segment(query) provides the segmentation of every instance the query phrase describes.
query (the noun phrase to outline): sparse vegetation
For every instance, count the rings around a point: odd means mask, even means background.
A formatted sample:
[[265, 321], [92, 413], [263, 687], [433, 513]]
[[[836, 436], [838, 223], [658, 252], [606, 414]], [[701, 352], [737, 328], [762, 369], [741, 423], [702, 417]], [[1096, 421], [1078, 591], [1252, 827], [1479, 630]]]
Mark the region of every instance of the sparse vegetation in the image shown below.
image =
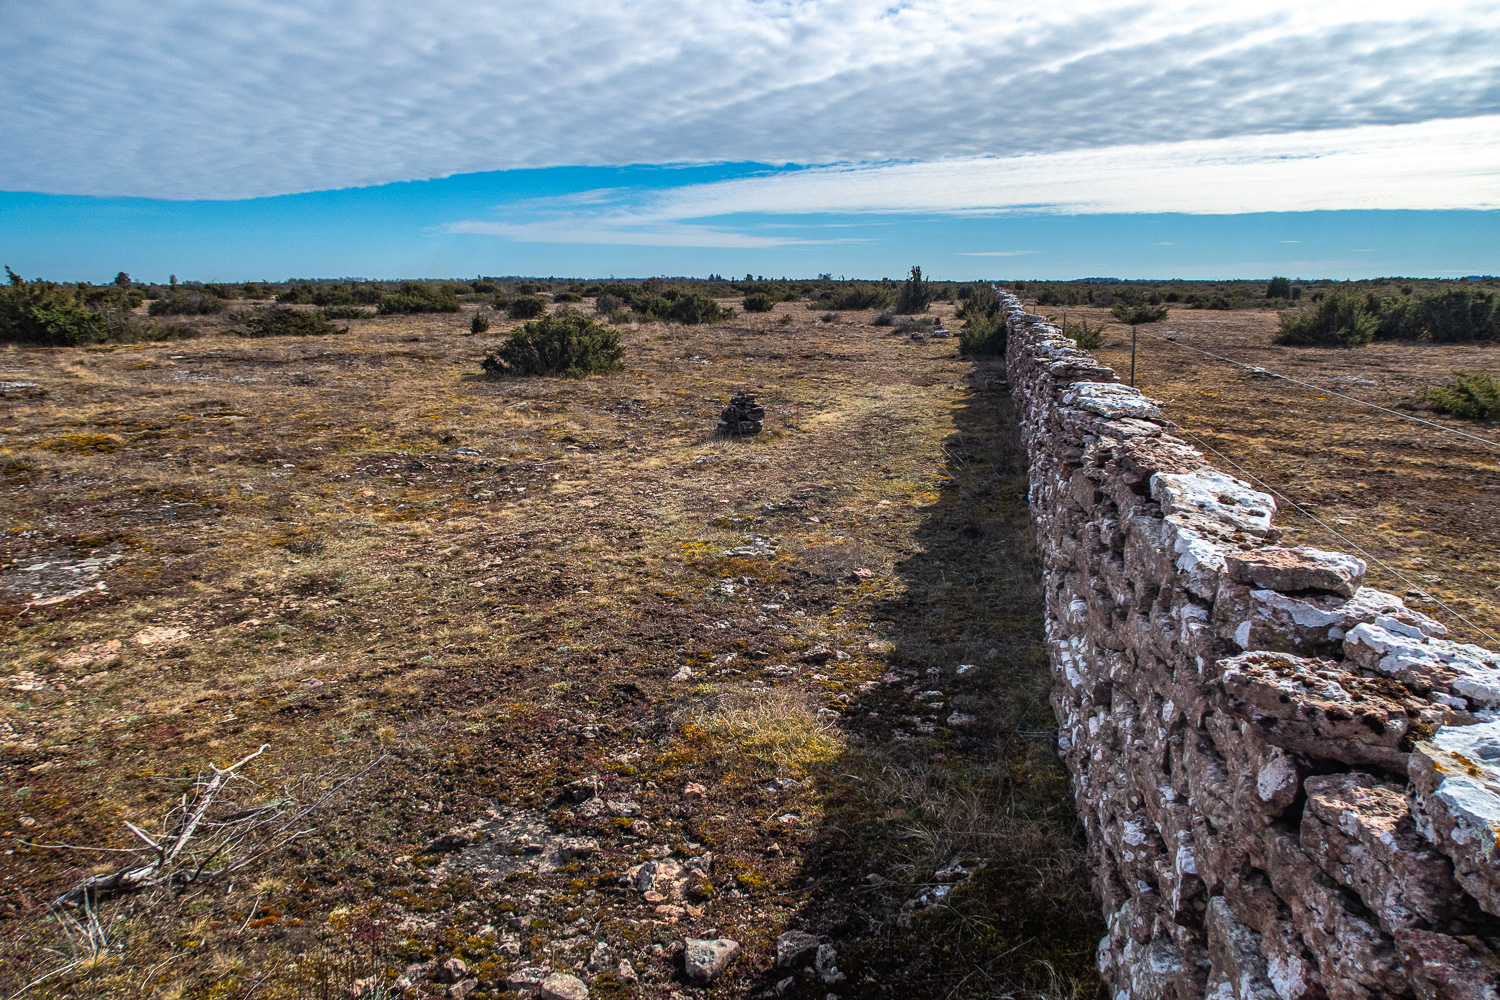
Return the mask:
[[538, 375], [577, 378], [614, 371], [619, 367], [624, 351], [618, 332], [575, 311], [546, 316], [524, 324], [482, 360], [482, 368], [490, 375]]
[[1500, 378], [1485, 371], [1456, 372], [1452, 385], [1431, 389], [1426, 392], [1426, 402], [1436, 412], [1471, 420], [1500, 421]]
[[271, 306], [246, 313], [243, 318], [243, 336], [254, 338], [289, 336], [305, 337], [347, 333], [347, 329], [334, 326], [320, 312], [295, 309], [287, 306]]
[[223, 300], [213, 295], [179, 288], [171, 293], [150, 303], [147, 310], [149, 316], [187, 316], [216, 315], [224, 311]]
[[513, 319], [532, 319], [543, 315], [546, 311], [546, 301], [537, 294], [532, 293], [520, 295], [509, 301], [506, 307], [507, 315]]
[[477, 311], [472, 318], [470, 324], [470, 332], [475, 335], [481, 334], [486, 332], [490, 329], [491, 323], [487, 316]]
[[920, 266], [912, 266], [908, 277], [896, 295], [893, 311], [899, 314], [913, 314], [925, 312], [935, 297], [935, 292], [931, 285], [923, 280]]
[[451, 313], [460, 311], [460, 304], [455, 291], [451, 286], [417, 282], [402, 282], [397, 291], [380, 295], [377, 310], [380, 315], [439, 313]]
[[75, 297], [59, 285], [38, 279], [27, 281], [7, 267], [8, 284], [0, 289], [0, 340], [17, 343], [73, 346], [97, 342], [105, 337], [104, 324], [97, 314], [79, 305]]
[[374, 311], [355, 305], [332, 305], [321, 307], [318, 311], [323, 318], [328, 320], [345, 319], [354, 319], [367, 318], [374, 315]]
[[1074, 340], [1077, 346], [1083, 350], [1095, 350], [1103, 346], [1105, 342], [1105, 328], [1102, 323], [1090, 329], [1087, 320], [1082, 320], [1077, 323], [1069, 323], [1064, 331], [1064, 335]]
[[959, 346], [964, 353], [973, 356], [1004, 356], [1007, 345], [1007, 332], [1004, 321], [999, 312], [999, 301], [993, 289], [986, 285], [975, 286], [971, 294], [964, 299], [959, 314], [964, 323], [959, 335]]
[[1133, 325], [1142, 325], [1162, 321], [1168, 316], [1168, 309], [1167, 305], [1152, 304], [1148, 302], [1121, 302], [1114, 305], [1111, 311], [1113, 316], [1122, 323]]
[[1374, 338], [1378, 323], [1378, 318], [1368, 310], [1366, 297], [1353, 293], [1345, 293], [1326, 298], [1310, 310], [1283, 312], [1280, 317], [1280, 331], [1276, 342], [1283, 345], [1351, 347], [1367, 344]]

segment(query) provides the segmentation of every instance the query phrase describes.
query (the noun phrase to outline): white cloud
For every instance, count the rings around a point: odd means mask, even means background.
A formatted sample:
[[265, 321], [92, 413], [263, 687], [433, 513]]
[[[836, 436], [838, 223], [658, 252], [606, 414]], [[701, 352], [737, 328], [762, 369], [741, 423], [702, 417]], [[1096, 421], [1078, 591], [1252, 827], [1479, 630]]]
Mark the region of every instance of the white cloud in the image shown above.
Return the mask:
[[547, 4], [325, 0], [8, 0], [0, 40], [0, 189], [176, 198], [238, 198], [522, 167], [558, 165], [728, 161], [795, 163], [953, 160], [1197, 140], [1500, 114], [1500, 5], [1486, 1], [1439, 4], [1281, 0], [1253, 4], [943, 0], [556, 0]]
[[[743, 179], [676, 187], [647, 194], [626, 190], [530, 202], [501, 208], [504, 222], [466, 221], [452, 225], [452, 231], [494, 233], [529, 242], [585, 242], [691, 246], [770, 246], [803, 241], [793, 237], [744, 236], [735, 226], [736, 217], [841, 214], [914, 214], [975, 215], [1016, 212], [1054, 214], [1149, 213], [1223, 214], [1375, 209], [1448, 210], [1500, 210], [1500, 120], [1500, 116], [1276, 135], [1111, 147], [1022, 156], [803, 169]], [[1011, 256], [1031, 251], [1007, 250], [969, 253], [973, 256]]]

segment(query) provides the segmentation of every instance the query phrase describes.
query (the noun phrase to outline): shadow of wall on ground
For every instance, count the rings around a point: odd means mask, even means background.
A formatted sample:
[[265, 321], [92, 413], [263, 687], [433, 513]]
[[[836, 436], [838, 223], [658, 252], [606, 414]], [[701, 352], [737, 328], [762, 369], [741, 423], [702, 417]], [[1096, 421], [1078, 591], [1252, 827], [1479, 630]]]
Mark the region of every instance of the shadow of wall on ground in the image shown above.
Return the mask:
[[821, 996], [830, 989], [842, 997], [1103, 997], [1105, 991], [1094, 968], [1095, 948], [1105, 931], [1089, 879], [1085, 842], [1056, 745], [1056, 721], [1048, 699], [1051, 682], [1043, 641], [1043, 600], [1027, 500], [1027, 460], [999, 365], [979, 364], [953, 413], [942, 477], [916, 535], [917, 550], [901, 562], [874, 614], [881, 636], [894, 646], [883, 681], [850, 698], [842, 722], [850, 748], [819, 776], [823, 822], [803, 838], [805, 905], [793, 925], [827, 936], [839, 949], [838, 966], [850, 979], [827, 985], [806, 971], [789, 995]]

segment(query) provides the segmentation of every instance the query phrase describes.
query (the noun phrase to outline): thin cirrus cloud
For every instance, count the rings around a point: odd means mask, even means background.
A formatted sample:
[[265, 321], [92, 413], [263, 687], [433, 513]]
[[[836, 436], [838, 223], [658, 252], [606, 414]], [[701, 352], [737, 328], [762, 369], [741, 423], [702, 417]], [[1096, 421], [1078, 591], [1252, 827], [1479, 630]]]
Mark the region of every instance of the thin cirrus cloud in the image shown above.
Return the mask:
[[[734, 224], [736, 217], [836, 214], [1138, 214], [1143, 213], [1232, 214], [1334, 210], [1486, 210], [1500, 208], [1500, 115], [1412, 124], [1122, 146], [1021, 156], [815, 168], [652, 191], [593, 192], [588, 199], [540, 200], [503, 207], [501, 219], [455, 221], [449, 232], [502, 235], [523, 242], [643, 242], [657, 245], [766, 246], [820, 241], [742, 234]], [[974, 256], [1010, 256], [1027, 251], [977, 251]]]
[[[1491, 138], [1500, 100], [1500, 4], [1273, 1], [1251, 5], [1189, 1], [891, 0], [559, 0], [548, 4], [293, 0], [9, 0], [0, 39], [0, 190], [167, 199], [242, 199], [519, 168], [664, 163], [847, 164], [673, 192], [642, 206], [614, 206], [612, 221], [575, 206], [574, 231], [672, 245], [762, 246], [768, 237], [688, 224], [689, 213], [745, 203], [802, 212], [822, 198], [856, 212], [880, 204], [894, 211], [981, 211], [1030, 202], [1072, 212], [1178, 203], [1198, 212], [1236, 175], [1260, 192], [1276, 172], [1257, 136], [1313, 135], [1288, 156], [1358, 158], [1348, 130], [1469, 118]], [[1431, 176], [1475, 203], [1494, 204], [1482, 182], [1433, 162]], [[1351, 201], [1325, 173], [1307, 169], [1316, 196], [1291, 199], [1324, 208]], [[1401, 201], [1371, 181], [1362, 188], [1368, 202]], [[1391, 177], [1414, 177], [1410, 159], [1384, 167]], [[1113, 178], [1101, 196], [1086, 187], [1100, 176]], [[1038, 174], [1054, 166], [1067, 172], [1057, 183]], [[544, 220], [559, 235], [566, 219]]]

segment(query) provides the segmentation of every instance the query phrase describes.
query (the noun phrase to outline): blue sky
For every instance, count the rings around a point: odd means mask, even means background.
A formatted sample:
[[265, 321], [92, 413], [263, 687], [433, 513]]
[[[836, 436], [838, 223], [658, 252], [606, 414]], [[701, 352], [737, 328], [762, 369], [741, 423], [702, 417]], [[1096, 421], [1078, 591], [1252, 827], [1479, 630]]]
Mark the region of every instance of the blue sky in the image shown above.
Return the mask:
[[562, 0], [547, 4], [84, 0], [68, 5], [10, 0], [0, 46], [0, 260], [26, 275], [105, 281], [122, 268], [140, 279], [239, 280], [315, 276], [758, 274], [896, 276], [915, 262], [936, 277], [1202, 277], [1452, 275], [1500, 272], [1500, 4], [1187, 3], [798, 0]]

